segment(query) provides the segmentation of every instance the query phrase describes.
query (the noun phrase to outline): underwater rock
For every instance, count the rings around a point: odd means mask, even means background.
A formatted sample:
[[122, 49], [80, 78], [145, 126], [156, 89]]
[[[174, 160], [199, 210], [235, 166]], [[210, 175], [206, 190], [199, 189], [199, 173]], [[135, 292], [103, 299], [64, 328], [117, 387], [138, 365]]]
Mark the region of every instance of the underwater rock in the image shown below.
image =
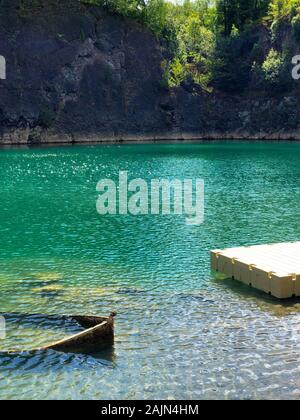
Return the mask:
[[58, 273], [44, 272], [46, 273], [38, 273], [33, 276], [34, 279], [44, 282], [54, 282], [58, 281], [62, 279], [62, 276]]
[[119, 294], [139, 294], [144, 292], [144, 290], [136, 288], [121, 288], [116, 292]]
[[41, 287], [35, 288], [32, 289], [32, 290], [37, 293], [49, 293], [61, 291], [64, 287], [60, 285], [50, 285]]
[[215, 301], [209, 297], [204, 295], [206, 294], [202, 292], [203, 293], [181, 293], [177, 295], [180, 299], [197, 300], [207, 303], [215, 303]]

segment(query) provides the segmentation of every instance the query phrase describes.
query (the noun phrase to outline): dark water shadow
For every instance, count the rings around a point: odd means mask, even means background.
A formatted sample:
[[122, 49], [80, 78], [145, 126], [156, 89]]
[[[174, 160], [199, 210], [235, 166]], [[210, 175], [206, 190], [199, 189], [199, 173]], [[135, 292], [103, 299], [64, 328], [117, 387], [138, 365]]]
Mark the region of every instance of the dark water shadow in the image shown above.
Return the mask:
[[68, 353], [63, 353], [52, 350], [31, 351], [17, 352], [0, 352], [0, 371], [9, 371], [15, 374], [25, 373], [28, 372], [41, 374], [67, 369], [71, 371], [74, 370], [83, 370], [87, 372], [96, 368], [114, 368], [116, 364], [116, 356], [114, 347], [113, 346], [100, 350], [92, 354]]
[[15, 312], [3, 313], [0, 312], [0, 316], [4, 317], [7, 324], [14, 325], [18, 326], [19, 325], [30, 328], [37, 328], [41, 330], [48, 330], [60, 331], [64, 334], [74, 334], [81, 331], [82, 329], [78, 323], [74, 320], [69, 317], [61, 315], [32, 314], [28, 314], [19, 312]]
[[296, 313], [300, 313], [300, 297], [296, 297], [285, 299], [278, 299], [264, 292], [254, 288], [246, 285], [236, 280], [229, 278], [222, 279], [214, 277], [212, 280], [213, 283], [219, 287], [224, 287], [225, 290], [232, 292], [240, 297], [241, 299], [250, 301], [258, 306], [259, 309], [266, 311], [276, 316], [285, 316], [290, 315]]

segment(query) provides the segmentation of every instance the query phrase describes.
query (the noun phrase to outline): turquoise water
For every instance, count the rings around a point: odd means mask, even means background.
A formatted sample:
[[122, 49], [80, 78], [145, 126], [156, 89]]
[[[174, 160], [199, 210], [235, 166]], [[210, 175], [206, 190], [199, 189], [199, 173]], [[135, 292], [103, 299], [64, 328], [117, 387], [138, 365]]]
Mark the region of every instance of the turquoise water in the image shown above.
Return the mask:
[[[18, 353], [0, 355], [0, 398], [128, 399], [145, 398], [300, 398], [300, 299], [281, 303], [232, 281], [213, 278], [210, 271], [209, 250], [216, 248], [296, 240], [300, 239], [300, 143], [204, 143], [196, 145], [141, 145], [54, 147], [35, 149], [0, 149], [0, 221], [0, 306], [2, 312], [65, 314], [90, 314], [108, 315], [112, 309], [117, 311], [115, 346], [112, 351], [100, 354], [96, 357], [49, 352], [32, 354]], [[205, 203], [205, 223], [199, 226], [188, 226], [182, 216], [98, 216], [96, 209], [96, 183], [103, 178], [117, 179], [120, 170], [128, 170], [130, 178], [203, 178], [206, 184]], [[7, 339], [0, 341], [0, 349], [28, 349], [61, 337], [73, 328], [66, 325], [33, 325], [7, 321]]]

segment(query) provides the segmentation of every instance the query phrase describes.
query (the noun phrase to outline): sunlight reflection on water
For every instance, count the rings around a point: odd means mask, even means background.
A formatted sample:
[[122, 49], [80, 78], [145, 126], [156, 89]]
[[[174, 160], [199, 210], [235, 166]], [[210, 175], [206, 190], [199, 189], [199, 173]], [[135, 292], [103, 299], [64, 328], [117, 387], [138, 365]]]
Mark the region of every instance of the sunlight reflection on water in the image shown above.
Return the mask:
[[[193, 145], [79, 146], [73, 148], [25, 149], [0, 150], [1, 199], [0, 264], [0, 296], [1, 312], [108, 315], [113, 309], [117, 311], [115, 344], [112, 350], [95, 357], [50, 352], [1, 354], [0, 359], [0, 398], [86, 398], [99, 399], [126, 398], [130, 399], [147, 398], [300, 398], [300, 353], [299, 342], [300, 300], [280, 302], [232, 281], [212, 278], [209, 264], [209, 250], [224, 247], [299, 240], [300, 144], [233, 143], [215, 144]], [[187, 226], [180, 217], [100, 217], [96, 211], [96, 185], [100, 178], [109, 176], [116, 177], [122, 169], [128, 170], [132, 178], [141, 177], [145, 179], [164, 177], [182, 178], [197, 177], [204, 178], [206, 183], [206, 206], [205, 223], [200, 226]], [[29, 349], [63, 336], [71, 331], [68, 326], [57, 325], [50, 328], [8, 322], [8, 335], [6, 341], [0, 341], [0, 349], [15, 348]]]

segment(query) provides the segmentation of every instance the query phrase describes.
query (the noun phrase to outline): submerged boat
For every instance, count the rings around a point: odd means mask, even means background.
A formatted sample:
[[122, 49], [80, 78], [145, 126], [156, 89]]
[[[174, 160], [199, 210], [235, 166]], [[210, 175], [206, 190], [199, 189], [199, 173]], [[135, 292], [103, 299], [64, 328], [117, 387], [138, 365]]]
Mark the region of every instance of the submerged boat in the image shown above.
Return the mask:
[[[117, 314], [113, 311], [109, 317], [85, 316], [67, 316], [43, 315], [35, 314], [31, 315], [17, 314], [7, 314], [9, 316], [17, 315], [30, 317], [31, 318], [39, 318], [43, 316], [49, 319], [54, 319], [56, 318], [70, 320], [74, 321], [84, 328], [84, 330], [73, 335], [67, 337], [63, 339], [41, 347], [35, 348], [29, 351], [31, 352], [52, 350], [60, 352], [81, 353], [95, 353], [100, 350], [109, 346], [112, 346], [114, 342], [114, 318]], [[4, 318], [7, 315], [3, 314]], [[13, 349], [11, 352], [16, 352]]]
[[75, 316], [69, 317], [85, 328], [85, 330], [72, 336], [37, 349], [38, 350], [54, 350], [64, 352], [90, 352], [98, 350], [103, 347], [108, 345], [112, 345], [114, 341], [114, 318], [116, 314], [112, 313], [109, 317], [79, 316]]

